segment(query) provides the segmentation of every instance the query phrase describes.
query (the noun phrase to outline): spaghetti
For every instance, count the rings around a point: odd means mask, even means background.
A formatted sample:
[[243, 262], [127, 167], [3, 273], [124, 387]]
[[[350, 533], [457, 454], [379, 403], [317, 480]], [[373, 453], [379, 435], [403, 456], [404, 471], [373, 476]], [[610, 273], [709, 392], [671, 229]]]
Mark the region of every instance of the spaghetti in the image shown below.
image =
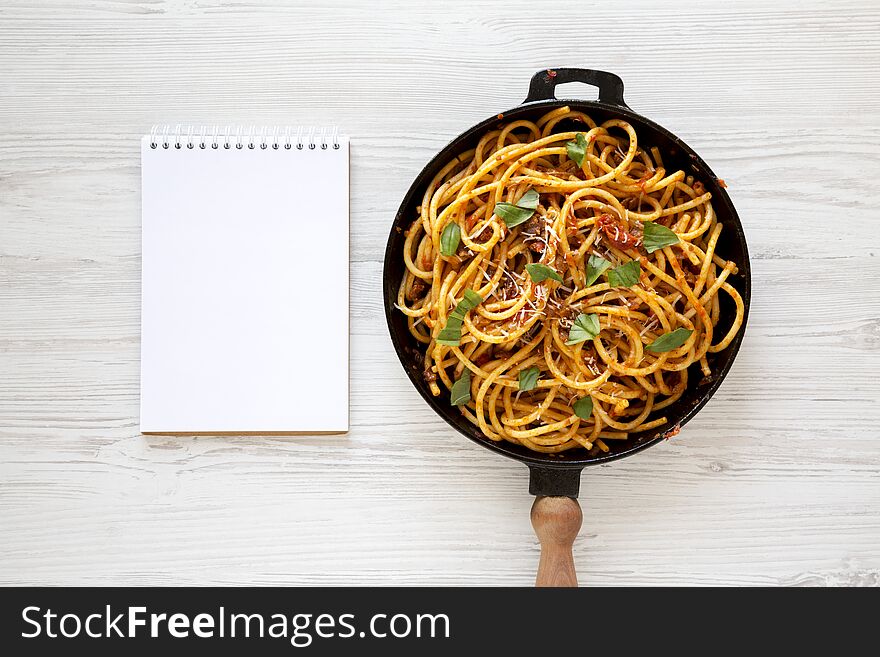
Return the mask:
[[[417, 217], [407, 231], [404, 249], [405, 270], [395, 306], [408, 317], [409, 331], [424, 348], [424, 376], [434, 396], [445, 394], [488, 439], [514, 442], [537, 452], [553, 453], [581, 447], [593, 452], [608, 451], [607, 440], [621, 440], [667, 423], [662, 411], [680, 398], [688, 384], [688, 367], [697, 363], [705, 377], [711, 373], [707, 355], [727, 348], [740, 328], [744, 317], [744, 301], [727, 279], [738, 272], [735, 264], [715, 254], [723, 226], [715, 219], [709, 191], [681, 170], [667, 173], [659, 150], [639, 146], [635, 129], [618, 118], [597, 125], [588, 115], [563, 107], [549, 112], [537, 121], [512, 121], [484, 135], [476, 146], [447, 164], [428, 185]], [[716, 331], [722, 294], [729, 295], [735, 306], [734, 322], [726, 331]], [[583, 131], [557, 131], [562, 122], [583, 124]]]

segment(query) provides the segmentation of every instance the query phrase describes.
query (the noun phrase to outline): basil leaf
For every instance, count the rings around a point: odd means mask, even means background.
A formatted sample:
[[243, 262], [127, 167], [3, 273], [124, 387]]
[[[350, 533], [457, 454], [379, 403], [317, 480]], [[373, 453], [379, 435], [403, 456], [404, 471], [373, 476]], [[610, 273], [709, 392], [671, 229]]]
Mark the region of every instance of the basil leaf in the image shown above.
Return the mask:
[[461, 333], [462, 319], [456, 316], [450, 316], [447, 321], [446, 325], [438, 334], [436, 342], [448, 346], [459, 346], [461, 338]]
[[505, 224], [509, 227], [513, 227], [522, 223], [529, 219], [533, 213], [527, 209], [520, 208], [510, 203], [504, 202], [500, 202], [495, 205], [494, 214], [504, 220]]
[[536, 283], [539, 283], [549, 278], [562, 283], [563, 281], [562, 277], [552, 268], [542, 263], [529, 263], [525, 267], [532, 281]]
[[612, 263], [598, 255], [591, 255], [587, 262], [586, 281], [586, 286], [591, 286], [605, 270], [611, 267]]
[[576, 415], [580, 418], [586, 420], [592, 416], [593, 406], [593, 401], [591, 396], [586, 396], [575, 402], [572, 407]]
[[501, 218], [509, 228], [522, 224], [530, 218], [535, 211], [521, 208], [509, 203], [502, 202], [495, 205], [494, 214]]
[[583, 161], [586, 155], [587, 143], [586, 136], [582, 133], [578, 133], [574, 141], [566, 143], [567, 154], [570, 159], [576, 162], [579, 167], [583, 167]]
[[477, 293], [469, 288], [464, 291], [464, 299], [457, 305], [456, 310], [462, 309], [464, 313], [473, 309], [483, 301], [482, 297]]
[[471, 399], [471, 374], [469, 369], [465, 368], [460, 378], [455, 381], [451, 389], [450, 398], [451, 405], [457, 406], [469, 403]]
[[536, 210], [540, 199], [538, 192], [533, 189], [530, 189], [516, 202], [516, 206], [520, 208], [527, 209]]
[[523, 370], [519, 372], [519, 391], [529, 391], [535, 388], [540, 376], [541, 372], [537, 365]]
[[662, 248], [679, 242], [680, 240], [676, 233], [663, 225], [652, 222], [644, 222], [643, 227], [643, 244], [647, 252], [651, 253]]
[[530, 189], [514, 204], [503, 202], [497, 203], [495, 206], [494, 214], [501, 218], [509, 228], [511, 228], [521, 224], [528, 220], [534, 213], [537, 207], [539, 200], [539, 195], [535, 190]]
[[640, 261], [633, 260], [622, 265], [610, 270], [607, 275], [608, 283], [613, 287], [630, 287], [638, 283], [641, 271]]
[[661, 353], [673, 350], [683, 345], [694, 331], [681, 327], [662, 335], [647, 346], [647, 350], [657, 353]]
[[480, 304], [483, 300], [479, 294], [470, 289], [464, 290], [464, 297], [450, 314], [444, 327], [439, 333], [435, 342], [448, 346], [459, 346], [461, 338], [461, 328], [465, 314]]
[[451, 256], [455, 254], [459, 246], [461, 231], [459, 225], [453, 221], [448, 224], [442, 233], [441, 238], [441, 255], [446, 256]]
[[570, 330], [568, 339], [565, 345], [572, 345], [591, 340], [599, 334], [600, 328], [597, 314], [580, 314], [575, 320]]
[[447, 346], [459, 346], [461, 337], [460, 331], [454, 331], [450, 332], [448, 329], [444, 329], [438, 334], [438, 338], [434, 341], [438, 344], [441, 344]]

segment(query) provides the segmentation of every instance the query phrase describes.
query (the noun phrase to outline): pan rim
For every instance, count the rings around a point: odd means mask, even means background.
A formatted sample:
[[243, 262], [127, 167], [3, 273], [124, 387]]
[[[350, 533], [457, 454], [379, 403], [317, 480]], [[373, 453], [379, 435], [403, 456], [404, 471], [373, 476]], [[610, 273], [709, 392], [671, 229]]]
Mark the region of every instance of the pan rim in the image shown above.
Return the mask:
[[407, 190], [393, 220], [386, 245], [383, 261], [383, 301], [387, 328], [398, 359], [410, 382], [434, 413], [440, 417], [458, 433], [492, 451], [533, 467], [553, 469], [581, 469], [587, 466], [604, 464], [633, 455], [664, 440], [667, 436], [663, 432], [644, 440], [633, 439], [631, 444], [617, 452], [581, 457], [568, 457], [563, 461], [554, 459], [555, 455], [537, 452], [526, 454], [514, 452], [507, 443], [469, 434], [439, 409], [439, 398], [432, 397], [421, 387], [407, 364], [409, 359], [403, 350], [402, 341], [397, 338], [393, 321], [396, 299], [389, 298], [388, 269], [395, 250], [393, 246], [396, 229], [402, 229], [401, 222], [416, 193], [425, 182], [426, 174], [439, 161], [448, 162], [463, 141], [497, 122], [536, 110], [570, 106], [578, 110], [599, 109], [647, 126], [673, 142], [709, 175], [713, 200], [718, 198], [725, 207], [725, 212], [735, 223], [735, 233], [742, 249], [743, 262], [738, 264], [742, 267], [744, 315], [740, 330], [725, 350], [730, 356], [700, 394], [697, 401], [679, 418], [674, 418], [673, 426], [684, 427], [712, 398], [728, 374], [737, 356], [746, 331], [749, 315], [751, 295], [751, 275], [750, 260], [744, 228], [737, 212], [725, 189], [718, 182], [718, 177], [694, 149], [672, 132], [648, 118], [625, 106], [605, 102], [574, 99], [554, 99], [527, 102], [479, 122], [452, 139], [426, 163]]

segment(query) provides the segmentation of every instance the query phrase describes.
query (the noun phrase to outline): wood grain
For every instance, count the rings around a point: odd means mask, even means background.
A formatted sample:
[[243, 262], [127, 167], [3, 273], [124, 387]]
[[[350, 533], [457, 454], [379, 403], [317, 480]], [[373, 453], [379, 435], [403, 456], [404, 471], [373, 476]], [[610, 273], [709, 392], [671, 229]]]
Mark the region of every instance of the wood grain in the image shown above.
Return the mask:
[[[552, 65], [611, 69], [625, 79], [627, 103], [687, 140], [725, 180], [748, 233], [755, 291], [746, 339], [734, 368], [714, 399], [679, 436], [631, 459], [586, 471], [580, 488], [585, 524], [574, 547], [581, 584], [880, 585], [880, 257], [880, 8], [872, 1], [691, 3], [592, 4], [516, 0], [443, 3], [127, 1], [0, 0], [0, 358], [0, 584], [532, 584], [540, 548], [529, 524], [528, 472], [455, 435], [411, 389], [392, 351], [381, 313], [381, 260], [390, 220], [411, 181], [435, 151], [471, 124], [522, 102], [532, 72]], [[347, 436], [146, 438], [137, 433], [140, 267], [139, 138], [153, 123], [338, 123], [352, 135], [352, 430]]]
[[559, 497], [537, 496], [532, 506], [530, 518], [541, 547], [541, 552], [535, 582], [536, 587], [577, 587], [577, 575], [573, 555], [573, 544], [582, 526], [583, 515], [578, 500], [567, 497]]

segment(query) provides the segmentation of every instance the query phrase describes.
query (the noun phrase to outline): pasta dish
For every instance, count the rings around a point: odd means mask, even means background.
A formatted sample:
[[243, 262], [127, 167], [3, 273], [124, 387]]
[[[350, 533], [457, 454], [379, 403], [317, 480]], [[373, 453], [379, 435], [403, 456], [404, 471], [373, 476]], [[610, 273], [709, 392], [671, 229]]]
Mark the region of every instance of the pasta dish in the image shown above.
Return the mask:
[[[408, 328], [419, 345], [425, 380], [434, 396], [445, 396], [491, 441], [509, 441], [546, 454], [580, 447], [595, 453], [608, 450], [608, 440], [623, 440], [667, 423], [664, 412], [688, 387], [688, 371], [711, 375], [708, 355], [726, 348], [740, 329], [744, 314], [743, 299], [729, 281], [738, 267], [715, 253], [724, 228], [713, 212], [710, 191], [682, 170], [668, 171], [658, 149], [640, 146], [634, 126], [617, 118], [597, 125], [588, 115], [565, 107], [550, 111], [537, 121], [515, 120], [488, 131], [475, 147], [446, 164], [428, 185], [414, 221], [407, 230], [403, 255], [406, 267], [395, 306], [408, 317]], [[719, 327], [722, 295], [729, 296], [736, 311], [731, 326]], [[582, 127], [579, 131], [558, 131], [562, 125]]]

